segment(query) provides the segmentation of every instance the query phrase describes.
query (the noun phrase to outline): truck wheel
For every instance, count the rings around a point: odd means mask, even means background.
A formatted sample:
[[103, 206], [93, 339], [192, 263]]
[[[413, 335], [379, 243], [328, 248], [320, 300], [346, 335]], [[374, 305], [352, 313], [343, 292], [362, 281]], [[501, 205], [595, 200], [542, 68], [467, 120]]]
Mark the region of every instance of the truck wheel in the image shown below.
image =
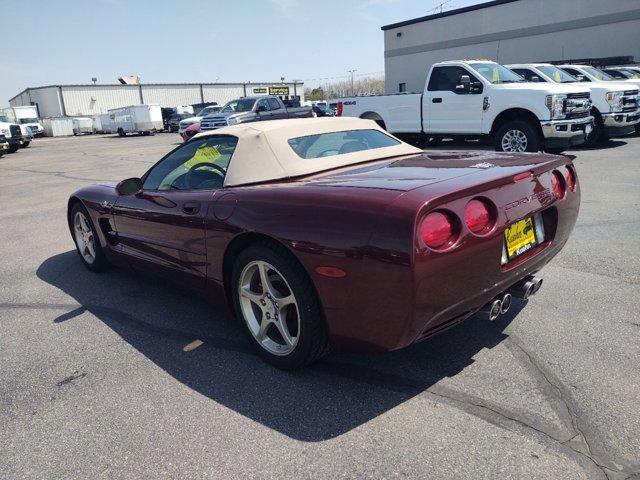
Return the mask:
[[506, 123], [497, 130], [494, 139], [494, 146], [496, 151], [513, 152], [535, 152], [539, 150], [540, 146], [540, 142], [537, 131], [528, 122], [520, 120], [514, 120]]
[[293, 256], [281, 246], [268, 242], [262, 242], [250, 246], [239, 254], [235, 262], [231, 278], [231, 293], [236, 316], [243, 325], [246, 332], [262, 358], [276, 367], [284, 369], [297, 369], [320, 358], [327, 350], [327, 335], [322, 312], [322, 307], [309, 277]]
[[17, 144], [10, 144], [10, 146], [8, 152], [9, 153], [13, 153], [17, 152], [20, 147], [19, 143], [15, 143]]
[[21, 146], [19, 147], [22, 148], [26, 148], [30, 145], [30, 141], [26, 141], [28, 142], [23, 142]]
[[125, 134], [122, 128], [119, 128], [117, 131], [117, 132], [120, 137], [124, 137], [125, 135]]
[[594, 116], [593, 129], [586, 138], [584, 145], [587, 146], [593, 146], [603, 139], [603, 135], [604, 127], [602, 119], [600, 115], [594, 112]]

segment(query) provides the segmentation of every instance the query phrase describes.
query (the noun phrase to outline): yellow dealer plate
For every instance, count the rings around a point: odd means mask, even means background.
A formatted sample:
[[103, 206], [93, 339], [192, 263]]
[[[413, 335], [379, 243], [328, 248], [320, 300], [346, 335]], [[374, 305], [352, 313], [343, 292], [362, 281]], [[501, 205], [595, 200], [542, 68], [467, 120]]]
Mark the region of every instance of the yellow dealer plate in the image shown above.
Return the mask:
[[530, 217], [517, 222], [507, 227], [504, 234], [508, 260], [510, 260], [524, 253], [537, 245], [538, 241], [536, 237], [534, 219]]

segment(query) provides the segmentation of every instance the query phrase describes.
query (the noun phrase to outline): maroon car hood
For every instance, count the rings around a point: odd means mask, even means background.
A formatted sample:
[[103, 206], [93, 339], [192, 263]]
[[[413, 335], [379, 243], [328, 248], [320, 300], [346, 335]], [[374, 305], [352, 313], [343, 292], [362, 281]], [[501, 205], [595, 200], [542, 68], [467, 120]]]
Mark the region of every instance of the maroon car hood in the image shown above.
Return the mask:
[[529, 167], [556, 159], [558, 157], [539, 153], [511, 154], [497, 152], [478, 151], [474, 152], [433, 152], [364, 164], [354, 165], [298, 180], [309, 185], [343, 187], [373, 188], [404, 191], [493, 169], [509, 166]]

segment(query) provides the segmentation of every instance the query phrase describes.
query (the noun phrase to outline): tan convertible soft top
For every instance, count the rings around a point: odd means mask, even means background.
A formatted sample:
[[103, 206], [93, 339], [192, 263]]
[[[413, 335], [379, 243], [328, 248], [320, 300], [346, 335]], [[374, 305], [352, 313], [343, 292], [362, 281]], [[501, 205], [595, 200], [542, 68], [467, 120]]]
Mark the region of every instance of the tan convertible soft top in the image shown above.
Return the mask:
[[288, 143], [289, 139], [317, 134], [353, 130], [378, 130], [384, 132], [374, 121], [354, 118], [342, 117], [332, 118], [323, 118], [291, 119], [259, 122], [236, 125], [198, 134], [193, 138], [201, 138], [214, 135], [231, 135], [239, 138], [225, 177], [224, 186], [233, 186], [287, 178], [315, 173], [342, 166], [407, 154], [423, 153], [419, 149], [402, 142], [397, 145], [310, 159], [300, 158]]

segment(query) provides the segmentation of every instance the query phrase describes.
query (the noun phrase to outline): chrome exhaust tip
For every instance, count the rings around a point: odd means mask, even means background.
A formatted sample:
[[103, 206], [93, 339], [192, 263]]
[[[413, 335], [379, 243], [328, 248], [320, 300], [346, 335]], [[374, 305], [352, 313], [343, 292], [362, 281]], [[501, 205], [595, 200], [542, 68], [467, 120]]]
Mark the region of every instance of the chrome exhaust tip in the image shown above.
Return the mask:
[[480, 311], [485, 317], [492, 321], [496, 320], [500, 314], [502, 307], [502, 303], [500, 299], [493, 299], [481, 308]]
[[512, 301], [512, 295], [509, 293], [505, 293], [500, 300], [501, 302], [500, 314], [505, 314], [509, 311]]
[[532, 276], [528, 276], [516, 284], [511, 287], [508, 291], [512, 296], [518, 298], [526, 300], [527, 299], [538, 291], [542, 284], [542, 279]]

